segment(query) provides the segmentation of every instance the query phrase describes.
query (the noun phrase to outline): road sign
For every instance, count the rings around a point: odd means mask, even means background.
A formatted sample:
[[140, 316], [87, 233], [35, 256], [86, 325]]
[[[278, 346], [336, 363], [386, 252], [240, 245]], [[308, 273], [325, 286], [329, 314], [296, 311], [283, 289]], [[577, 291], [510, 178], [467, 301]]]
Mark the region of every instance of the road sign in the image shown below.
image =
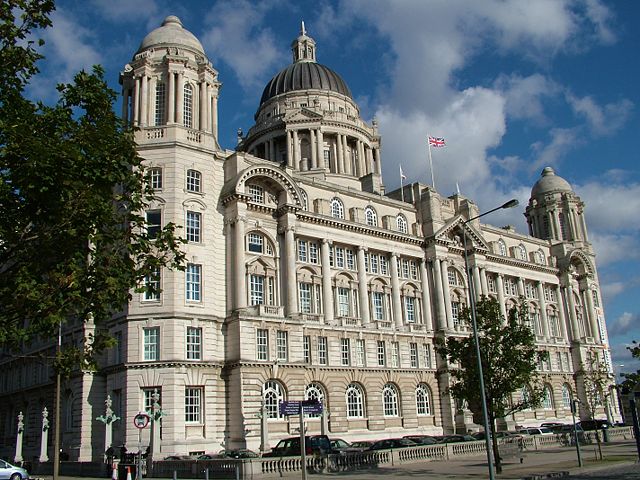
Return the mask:
[[302, 402], [304, 409], [304, 413], [309, 414], [314, 414], [318, 415], [323, 413], [323, 404], [317, 400], [304, 400]]
[[136, 427], [140, 429], [143, 429], [147, 427], [149, 423], [150, 419], [149, 415], [143, 412], [138, 412], [140, 413], [136, 414], [133, 420]]
[[282, 401], [279, 405], [279, 411], [281, 416], [298, 415], [300, 412], [300, 401]]
[[279, 407], [279, 411], [282, 416], [296, 415], [300, 415], [300, 409], [301, 403], [304, 408], [304, 413], [309, 414], [321, 414], [323, 410], [322, 404], [316, 400], [305, 400], [303, 401], [286, 401], [280, 402]]

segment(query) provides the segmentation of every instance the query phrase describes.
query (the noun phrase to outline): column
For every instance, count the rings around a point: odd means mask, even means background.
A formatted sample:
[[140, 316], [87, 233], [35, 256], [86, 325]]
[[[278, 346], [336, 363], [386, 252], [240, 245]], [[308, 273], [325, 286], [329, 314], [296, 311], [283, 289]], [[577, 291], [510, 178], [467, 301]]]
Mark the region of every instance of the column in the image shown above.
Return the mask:
[[588, 237], [587, 230], [584, 213], [583, 213], [579, 215], [579, 219], [583, 238], [581, 239], [584, 241], [588, 241]]
[[176, 94], [176, 123], [180, 125], [184, 125], [184, 116], [183, 112], [184, 102], [184, 77], [182, 72], [177, 73]]
[[395, 324], [397, 328], [401, 328], [403, 324], [402, 312], [401, 295], [398, 272], [398, 254], [395, 252], [391, 252], [390, 268], [391, 274], [392, 300], [392, 308]]
[[442, 273], [439, 259], [435, 258], [433, 261], [436, 305], [436, 309], [437, 329], [444, 330], [447, 328], [447, 323], [445, 303], [442, 282]]
[[479, 301], [482, 294], [482, 288], [480, 279], [480, 275], [478, 266], [475, 264], [473, 265], [472, 266], [472, 273], [474, 284], [474, 289], [476, 300], [478, 300]]
[[122, 107], [121, 116], [124, 123], [127, 124], [129, 120], [129, 108], [130, 90], [127, 88], [123, 87], [122, 92], [122, 96], [123, 98], [122, 103]]
[[[15, 463], [20, 464], [23, 460], [22, 452], [23, 448], [24, 418], [22, 411], [20, 411], [18, 415], [17, 433], [16, 442], [16, 446], [14, 460]], [[60, 421], [57, 418], [56, 421]]]
[[360, 177], [364, 176], [364, 167], [363, 169], [365, 162], [365, 150], [364, 145], [362, 141], [358, 140], [357, 142], [358, 160], [356, 165], [357, 169], [356, 173], [358, 177]]
[[378, 148], [375, 148], [373, 152], [375, 161], [375, 173], [379, 175], [381, 174], [380, 152]]
[[345, 135], [341, 135], [342, 137], [343, 160], [344, 161], [343, 166], [343, 173], [347, 174], [350, 171], [348, 153], [347, 136]]
[[524, 286], [524, 282], [522, 278], [523, 277], [518, 277], [517, 280], [517, 285], [518, 295], [519, 297], [523, 297], [525, 295]]
[[596, 343], [601, 343], [601, 340], [599, 332], [597, 316], [594, 306], [593, 300], [592, 291], [590, 287], [586, 281], [585, 283], [584, 295], [586, 302], [584, 303], [587, 307], [585, 314], [586, 313], [588, 315], [589, 323], [591, 331], [591, 335]]
[[134, 77], [134, 90], [132, 102], [133, 124], [138, 127], [140, 120], [139, 114], [140, 94], [140, 87], [141, 81], [140, 77]]
[[199, 84], [199, 90], [200, 96], [199, 107], [200, 105], [198, 119], [199, 123], [198, 128], [203, 131], [206, 130], [206, 119], [207, 103], [208, 105], [206, 94], [207, 96], [207, 87], [205, 81], [201, 81]]
[[218, 138], [218, 98], [217, 93], [214, 93], [212, 100], [212, 111], [210, 116], [211, 126], [211, 130], [213, 134], [216, 139]]
[[453, 322], [451, 304], [449, 288], [448, 279], [448, 267], [447, 260], [440, 260], [441, 264], [442, 291], [443, 293], [444, 304], [446, 315], [446, 324], [449, 329], [453, 329]]
[[425, 326], [426, 330], [433, 330], [433, 321], [432, 317], [430, 296], [429, 291], [429, 287], [428, 274], [426, 266], [426, 259], [421, 257], [420, 264], [420, 271], [422, 287], [422, 305], [423, 319]]
[[[285, 253], [286, 277], [284, 284], [286, 289], [286, 304], [287, 316], [291, 317], [293, 315], [297, 312], [297, 300], [296, 296], [297, 286], [296, 265], [295, 256], [295, 227], [290, 223], [293, 223], [291, 218], [287, 218], [287, 225], [280, 229], [285, 236], [284, 249]], [[292, 216], [289, 213], [287, 217]]]
[[[245, 250], [245, 226], [246, 218], [244, 218], [239, 215], [235, 220], [234, 225], [234, 251], [235, 267], [234, 271], [235, 279], [235, 308], [238, 309], [243, 308], [247, 306], [246, 283]], [[244, 203], [242, 207], [246, 207]]]
[[[46, 462], [49, 460], [47, 452], [48, 450], [48, 432], [49, 428], [48, 411], [46, 407], [43, 408], [42, 415], [41, 443], [40, 450], [39, 462]], [[104, 449], [108, 448], [108, 444]]]
[[209, 84], [205, 81], [204, 83], [205, 87], [205, 94], [204, 115], [205, 121], [203, 127], [204, 131], [211, 132], [211, 114], [212, 108], [211, 88]]
[[340, 174], [344, 173], [344, 152], [342, 146], [342, 135], [338, 134], [336, 136], [336, 148], [337, 154], [336, 173], [340, 173]]
[[481, 267], [480, 271], [481, 291], [482, 295], [488, 296], [489, 291], [488, 290], [488, 285], [487, 278], [486, 269]]
[[369, 174], [373, 172], [373, 152], [372, 148], [368, 147], [366, 149], [365, 170], [364, 175]]
[[555, 231], [555, 238], [559, 240], [563, 240], [561, 227], [560, 226], [558, 214], [559, 212], [555, 209], [551, 211], [552, 217], [552, 224]]
[[275, 139], [274, 138], [270, 138], [269, 140], [269, 144], [270, 160], [277, 162], [276, 153], [275, 143]]
[[293, 150], [292, 146], [293, 140], [293, 135], [291, 130], [287, 130], [286, 132], [287, 136], [287, 166], [291, 168], [293, 168], [294, 163], [293, 160]]
[[140, 99], [140, 122], [139, 122], [142, 127], [145, 127], [149, 124], [148, 119], [148, 106], [149, 102], [148, 93], [148, 78], [145, 73], [141, 78]]
[[550, 332], [546, 308], [546, 302], [544, 296], [544, 291], [542, 282], [537, 282], [537, 292], [540, 305], [540, 317], [542, 325], [543, 334], [546, 340], [550, 340]]
[[577, 321], [575, 306], [575, 301], [573, 297], [573, 290], [572, 283], [569, 279], [568, 286], [564, 287], [564, 291], [567, 305], [570, 322], [571, 330], [571, 336], [573, 341], [580, 341], [580, 334], [579, 327]]
[[323, 135], [322, 131], [318, 128], [316, 132], [317, 151], [318, 167], [321, 168], [325, 168], [324, 153], [324, 144]]
[[369, 306], [368, 289], [365, 265], [365, 253], [366, 247], [360, 246], [359, 245], [357, 255], [358, 281], [359, 302], [362, 321], [363, 325], [370, 323], [370, 313]]
[[293, 148], [293, 168], [296, 170], [300, 170], [300, 146], [298, 134], [297, 130], [292, 130]]
[[167, 124], [175, 124], [175, 76], [174, 72], [168, 71], [168, 87], [167, 98], [168, 96], [167, 105]]
[[157, 82], [157, 78], [152, 76], [149, 80], [149, 96], [148, 94], [149, 99], [148, 106], [149, 104], [148, 121], [148, 126], [156, 125], [156, 102]]
[[503, 323], [506, 324], [507, 322], [507, 315], [504, 294], [503, 274], [498, 274], [496, 279], [497, 293], [498, 303], [499, 301], [501, 315], [503, 316]]
[[327, 323], [332, 321], [334, 318], [334, 311], [332, 289], [332, 283], [330, 261], [330, 249], [331, 241], [328, 239], [323, 239], [321, 244], [322, 278], [323, 302], [324, 318]]
[[569, 337], [567, 333], [567, 328], [565, 312], [565, 306], [563, 298], [562, 291], [560, 285], [556, 285], [556, 296], [558, 300], [558, 312], [561, 334], [562, 338], [568, 341]]
[[316, 140], [315, 129], [310, 129], [310, 139], [311, 161], [311, 165], [307, 168], [312, 169], [316, 169], [317, 167], [317, 153]]

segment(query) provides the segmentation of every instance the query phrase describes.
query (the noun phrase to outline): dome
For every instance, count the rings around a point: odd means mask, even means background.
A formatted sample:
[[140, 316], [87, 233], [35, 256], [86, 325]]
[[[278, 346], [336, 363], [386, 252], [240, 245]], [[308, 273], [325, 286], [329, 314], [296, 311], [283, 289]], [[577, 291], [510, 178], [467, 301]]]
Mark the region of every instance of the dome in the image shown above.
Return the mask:
[[136, 53], [138, 53], [149, 48], [156, 46], [176, 46], [190, 49], [205, 56], [204, 48], [198, 39], [189, 31], [183, 28], [182, 23], [178, 17], [173, 15], [165, 18], [161, 26], [149, 33], [143, 40]]
[[573, 191], [571, 185], [566, 180], [561, 177], [556, 175], [552, 167], [545, 167], [542, 172], [541, 177], [532, 188], [531, 197], [535, 197], [549, 193], [571, 192]]
[[328, 90], [341, 94], [353, 99], [350, 91], [346, 83], [339, 75], [329, 68], [315, 62], [309, 62], [304, 61], [294, 63], [282, 70], [271, 79], [264, 89], [260, 103], [261, 106], [270, 99], [278, 95], [292, 91], [305, 90], [309, 89]]

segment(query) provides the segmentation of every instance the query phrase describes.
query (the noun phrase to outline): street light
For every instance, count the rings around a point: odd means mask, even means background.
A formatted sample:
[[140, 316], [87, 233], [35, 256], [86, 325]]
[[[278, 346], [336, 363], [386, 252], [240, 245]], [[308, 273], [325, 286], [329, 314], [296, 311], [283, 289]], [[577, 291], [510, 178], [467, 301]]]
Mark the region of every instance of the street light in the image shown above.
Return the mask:
[[473, 280], [473, 276], [470, 271], [468, 257], [466, 234], [464, 227], [472, 221], [499, 210], [516, 207], [519, 203], [517, 199], [512, 199], [502, 205], [474, 217], [470, 218], [462, 223], [463, 231], [463, 240], [465, 269], [469, 286], [469, 303], [471, 312], [472, 328], [476, 352], [477, 366], [479, 378], [483, 419], [485, 435], [486, 448], [490, 480], [494, 480], [494, 470], [492, 454], [491, 431], [489, 427], [486, 395], [480, 350], [479, 339], [476, 316], [475, 287]]

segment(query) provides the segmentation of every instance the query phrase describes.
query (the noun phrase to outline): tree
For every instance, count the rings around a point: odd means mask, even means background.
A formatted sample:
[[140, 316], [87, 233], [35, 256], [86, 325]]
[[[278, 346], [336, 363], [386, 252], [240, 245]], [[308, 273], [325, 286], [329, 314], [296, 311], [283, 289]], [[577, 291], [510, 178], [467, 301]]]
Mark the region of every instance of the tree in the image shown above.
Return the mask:
[[[133, 290], [152, 289], [155, 283], [144, 280], [156, 275], [161, 267], [181, 268], [184, 258], [175, 224], [169, 224], [157, 231], [146, 231], [144, 211], [154, 199], [154, 193], [146, 179], [142, 160], [137, 154], [132, 132], [113, 112], [116, 93], [107, 87], [101, 68], [96, 66], [92, 72], [79, 71], [72, 83], [58, 86], [59, 100], [53, 107], [33, 102], [24, 97], [24, 88], [37, 72], [36, 61], [41, 57], [28, 39], [35, 35], [34, 30], [49, 26], [53, 2], [44, 0], [12, 0], [3, 2], [0, 8], [0, 62], [3, 66], [0, 76], [0, 266], [0, 346], [18, 347], [37, 337], [52, 338], [61, 323], [74, 319], [93, 321], [98, 327], [124, 308]], [[105, 347], [103, 335], [95, 335], [89, 350]], [[69, 356], [83, 362], [91, 359], [82, 348]]]
[[[623, 373], [622, 376], [625, 379], [622, 383], [622, 387], [625, 392], [630, 392], [634, 391], [637, 386], [640, 385], [640, 369], [634, 373], [633, 372], [627, 373]], [[633, 358], [640, 360], [640, 346], [636, 340], [632, 341], [632, 346], [626, 346], [627, 350], [629, 350]]]
[[[540, 404], [544, 395], [536, 369], [538, 360], [547, 353], [536, 351], [535, 338], [529, 323], [529, 315], [526, 305], [522, 302], [510, 310], [506, 321], [501, 314], [498, 301], [491, 298], [483, 297], [476, 304], [476, 319], [478, 331], [487, 403], [488, 421], [493, 441], [494, 460], [497, 472], [501, 473], [501, 463], [495, 431], [495, 421], [508, 415]], [[436, 349], [441, 356], [448, 358], [452, 380], [449, 390], [456, 400], [466, 401], [469, 408], [474, 414], [474, 418], [482, 418], [482, 405], [475, 345], [473, 336], [463, 337], [451, 337], [439, 339]], [[461, 320], [471, 326], [471, 311], [466, 307], [461, 314]], [[526, 391], [527, 395], [519, 395], [519, 400], [514, 402], [512, 394], [517, 391]]]
[[[612, 383], [611, 375], [607, 366], [600, 360], [595, 352], [591, 351], [587, 353], [586, 363], [581, 363], [580, 367], [583, 378], [583, 382], [585, 394], [584, 402], [582, 402], [583, 407], [586, 411], [589, 419], [594, 420], [598, 409], [603, 407], [608, 414], [609, 403], [611, 396], [610, 386]], [[601, 461], [603, 457], [602, 452], [600, 434], [599, 436], [600, 427], [596, 423], [596, 439], [598, 450], [598, 455]]]

